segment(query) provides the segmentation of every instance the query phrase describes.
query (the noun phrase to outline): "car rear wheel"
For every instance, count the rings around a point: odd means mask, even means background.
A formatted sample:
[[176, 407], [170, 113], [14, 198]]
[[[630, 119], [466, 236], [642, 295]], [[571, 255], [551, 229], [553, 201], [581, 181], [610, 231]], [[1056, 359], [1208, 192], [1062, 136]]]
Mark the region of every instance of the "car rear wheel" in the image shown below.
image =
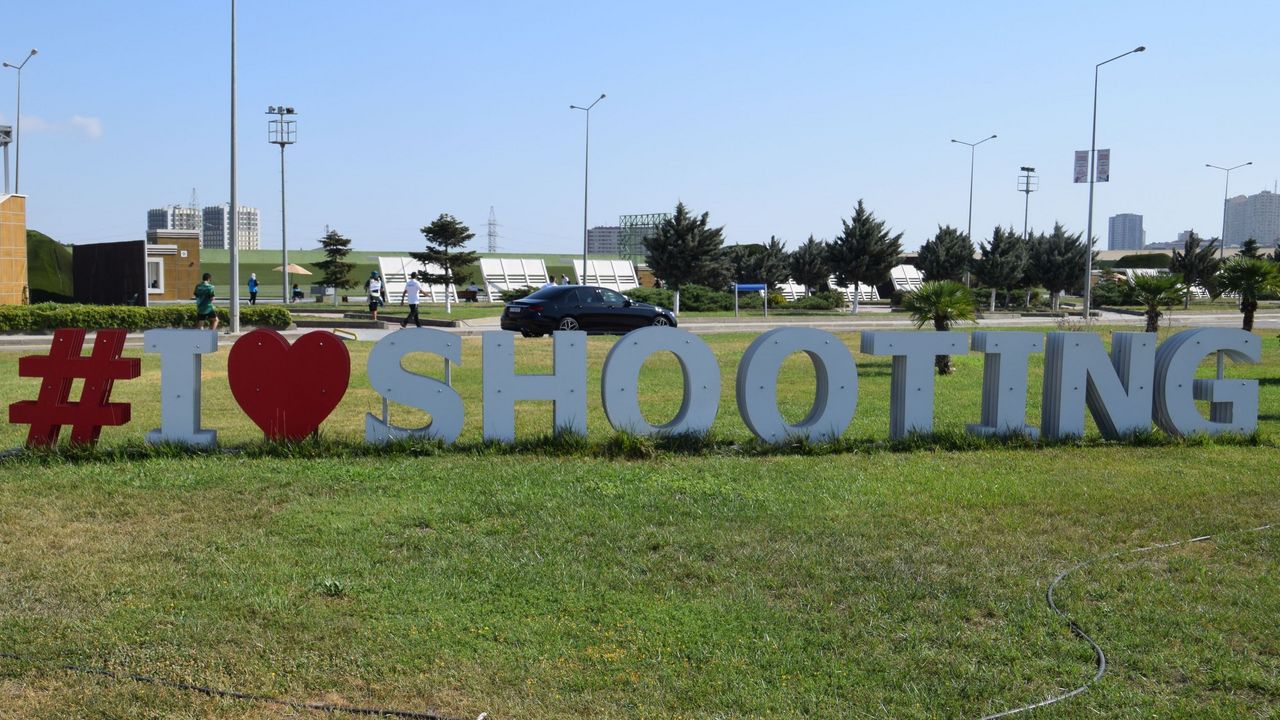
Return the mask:
[[566, 331], [575, 331], [580, 330], [580, 325], [577, 319], [571, 316], [562, 318], [557, 325], [557, 330]]
[[655, 327], [668, 327], [672, 324], [665, 316], [661, 315], [657, 315], [652, 319], [651, 325]]

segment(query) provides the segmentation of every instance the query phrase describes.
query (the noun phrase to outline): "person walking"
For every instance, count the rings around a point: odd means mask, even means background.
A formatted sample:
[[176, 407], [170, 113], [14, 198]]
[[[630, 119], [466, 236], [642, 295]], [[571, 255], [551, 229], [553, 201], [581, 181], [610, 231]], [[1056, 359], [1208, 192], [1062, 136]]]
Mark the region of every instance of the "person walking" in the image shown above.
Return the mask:
[[248, 281], [249, 301], [250, 305], [256, 305], [256, 299], [258, 292], [259, 284], [255, 273], [251, 273], [250, 277]]
[[196, 302], [197, 328], [204, 330], [206, 323], [211, 323], [211, 329], [217, 330], [219, 322], [213, 303], [215, 296], [215, 287], [211, 282], [211, 274], [207, 272], [202, 275], [202, 282], [194, 288], [193, 296]]
[[384, 297], [383, 284], [378, 271], [372, 271], [370, 276], [365, 285], [367, 292], [369, 309], [373, 320], [377, 322], [378, 308], [383, 303]]
[[408, 313], [401, 324], [401, 328], [406, 328], [411, 319], [417, 327], [422, 328], [419, 316], [419, 297], [421, 292], [423, 292], [423, 287], [417, 278], [416, 274], [410, 274], [405, 286], [404, 292], [402, 295], [402, 303], [407, 297], [408, 307]]

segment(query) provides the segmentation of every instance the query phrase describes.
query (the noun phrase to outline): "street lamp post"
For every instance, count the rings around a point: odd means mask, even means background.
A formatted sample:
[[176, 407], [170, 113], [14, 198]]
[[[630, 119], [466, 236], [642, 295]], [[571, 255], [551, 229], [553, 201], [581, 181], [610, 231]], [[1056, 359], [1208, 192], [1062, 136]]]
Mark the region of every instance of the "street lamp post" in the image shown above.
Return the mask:
[[968, 223], [967, 230], [970, 242], [972, 242], [972, 218], [975, 156], [977, 146], [997, 137], [995, 134], [973, 143], [952, 139], [951, 142], [971, 147], [971, 153], [970, 182], [969, 189]]
[[587, 272], [588, 252], [588, 216], [589, 142], [590, 112], [593, 107], [607, 96], [602, 92], [599, 97], [589, 105], [585, 107], [570, 105], [570, 110], [583, 110], [586, 115], [584, 164], [584, 199], [583, 222], [583, 264], [582, 275], [579, 279], [579, 284], [585, 284]]
[[237, 137], [236, 46], [236, 0], [231, 0], [230, 7], [230, 136], [229, 193], [230, 197], [228, 238], [230, 269], [229, 286], [230, 284], [229, 331], [234, 334], [240, 331], [238, 232], [238, 214]]
[[[1222, 170], [1225, 175], [1222, 229], [1220, 239], [1220, 262], [1222, 262], [1225, 256], [1227, 213], [1229, 194], [1229, 180], [1231, 171], [1254, 164], [1251, 161], [1228, 168], [1206, 163], [1206, 167]], [[1225, 370], [1224, 353], [1219, 350], [1216, 355], [1216, 374], [1218, 379], [1223, 379]]]
[[1229, 180], [1231, 171], [1247, 166], [1252, 165], [1251, 161], [1228, 168], [1206, 163], [1205, 166], [1211, 168], [1224, 171], [1225, 175], [1223, 210], [1222, 230], [1220, 238], [1220, 261], [1224, 259], [1224, 253], [1226, 242], [1227, 213], [1229, 194]]
[[269, 122], [269, 142], [280, 146], [281, 188], [281, 228], [282, 250], [283, 303], [287, 306], [291, 298], [288, 261], [286, 227], [285, 180], [285, 147], [296, 142], [296, 121], [285, 117], [297, 114], [293, 107], [277, 106], [270, 106], [266, 114], [278, 116]]
[[22, 70], [29, 60], [38, 53], [38, 49], [32, 48], [22, 62], [16, 65], [6, 62], [2, 63], [4, 68], [11, 68], [17, 70], [17, 103], [15, 121], [16, 128], [15, 133], [15, 161], [14, 194], [20, 194], [20, 156], [21, 144], [20, 140], [21, 128], [21, 82]]
[[1131, 54], [1145, 51], [1145, 46], [1140, 46], [1132, 50], [1104, 61], [1095, 65], [1095, 78], [1093, 100], [1091, 144], [1089, 159], [1089, 189], [1088, 214], [1086, 236], [1086, 266], [1084, 278], [1083, 303], [1083, 320], [1087, 323], [1090, 319], [1092, 256], [1094, 242], [1092, 233], [1095, 177], [1096, 145], [1097, 113], [1098, 79], [1101, 66], [1119, 59]]

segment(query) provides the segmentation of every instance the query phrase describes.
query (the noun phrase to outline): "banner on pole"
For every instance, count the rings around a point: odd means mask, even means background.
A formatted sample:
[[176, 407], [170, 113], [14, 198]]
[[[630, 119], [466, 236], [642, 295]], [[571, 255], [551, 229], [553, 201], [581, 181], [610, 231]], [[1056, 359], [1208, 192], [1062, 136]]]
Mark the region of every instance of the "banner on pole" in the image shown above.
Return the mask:
[[1088, 182], [1089, 163], [1088, 156], [1088, 151], [1076, 151], [1075, 155], [1074, 174], [1074, 183], [1084, 183]]
[[1109, 182], [1109, 165], [1110, 153], [1109, 149], [1100, 149], [1097, 151], [1096, 182]]

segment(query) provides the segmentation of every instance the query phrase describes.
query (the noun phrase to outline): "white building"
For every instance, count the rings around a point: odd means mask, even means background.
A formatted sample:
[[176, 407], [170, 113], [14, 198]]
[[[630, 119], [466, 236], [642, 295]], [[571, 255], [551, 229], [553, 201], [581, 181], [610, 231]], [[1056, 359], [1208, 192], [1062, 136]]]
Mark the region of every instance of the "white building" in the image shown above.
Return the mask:
[[1245, 240], [1252, 238], [1264, 247], [1273, 246], [1280, 237], [1280, 195], [1266, 190], [1251, 196], [1242, 195], [1230, 198], [1227, 202], [1226, 212], [1225, 245], [1229, 247], [1242, 245]]
[[1143, 228], [1143, 216], [1138, 214], [1124, 213], [1110, 217], [1109, 221], [1108, 250], [1135, 250], [1142, 249], [1145, 244], [1145, 232]]
[[203, 217], [199, 208], [176, 205], [172, 205], [161, 208], [149, 209], [147, 215], [147, 230], [174, 230], [195, 231], [203, 237]]
[[[225, 203], [220, 205], [205, 207], [203, 211], [203, 228], [202, 249], [229, 249], [228, 242], [230, 205]], [[258, 209], [241, 205], [237, 214], [237, 250], [257, 250], [260, 246], [259, 213]]]

